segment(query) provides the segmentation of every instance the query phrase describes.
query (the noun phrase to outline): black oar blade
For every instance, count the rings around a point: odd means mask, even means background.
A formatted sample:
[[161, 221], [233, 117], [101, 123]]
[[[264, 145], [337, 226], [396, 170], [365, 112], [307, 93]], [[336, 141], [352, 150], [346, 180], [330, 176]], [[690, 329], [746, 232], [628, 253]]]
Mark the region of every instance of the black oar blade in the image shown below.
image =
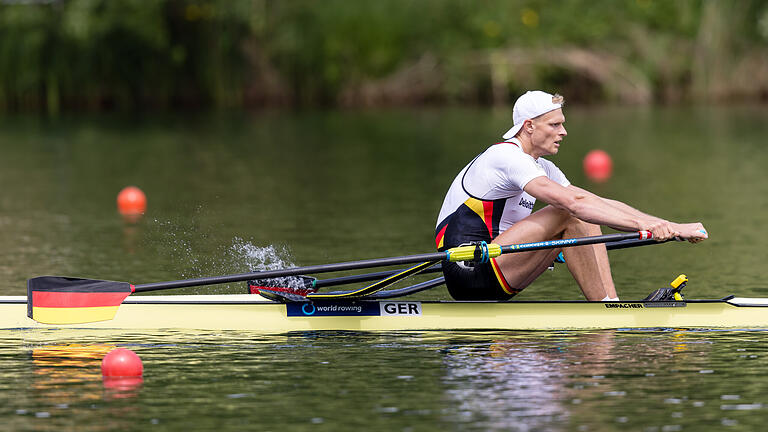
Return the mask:
[[28, 316], [38, 322], [49, 324], [75, 324], [109, 320], [115, 316], [117, 309], [124, 299], [134, 291], [133, 286], [126, 282], [120, 282], [53, 276], [44, 276], [28, 279], [27, 288]]

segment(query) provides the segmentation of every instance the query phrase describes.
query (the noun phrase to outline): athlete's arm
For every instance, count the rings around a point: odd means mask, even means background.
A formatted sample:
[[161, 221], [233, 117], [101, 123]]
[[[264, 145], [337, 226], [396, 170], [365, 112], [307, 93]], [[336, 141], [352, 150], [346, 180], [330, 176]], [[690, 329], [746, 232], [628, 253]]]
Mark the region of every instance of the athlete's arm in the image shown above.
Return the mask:
[[705, 238], [703, 233], [696, 234], [698, 226], [703, 230], [702, 224], [677, 224], [652, 216], [645, 214], [617, 201], [617, 205], [594, 194], [574, 186], [565, 187], [541, 175], [527, 183], [524, 190], [531, 195], [549, 204], [568, 212], [578, 219], [595, 224], [604, 225], [623, 231], [648, 230], [652, 232], [654, 237], [659, 240], [665, 240], [673, 237], [694, 238], [700, 239]]
[[628, 214], [633, 215], [638, 218], [644, 218], [650, 220], [662, 221], [662, 219], [642, 212], [620, 201], [615, 200], [598, 196], [588, 191], [573, 185], [569, 185], [568, 187], [577, 191], [581, 193], [588, 194], [592, 195], [602, 200], [606, 203]]
[[589, 194], [622, 211], [637, 218], [658, 223], [670, 223], [673, 230], [680, 233], [676, 236], [684, 238], [692, 242], [698, 242], [707, 238], [706, 231], [701, 223], [677, 223], [664, 220], [655, 216], [644, 213], [620, 201], [601, 197], [581, 188], [572, 185], [567, 186], [582, 193]]

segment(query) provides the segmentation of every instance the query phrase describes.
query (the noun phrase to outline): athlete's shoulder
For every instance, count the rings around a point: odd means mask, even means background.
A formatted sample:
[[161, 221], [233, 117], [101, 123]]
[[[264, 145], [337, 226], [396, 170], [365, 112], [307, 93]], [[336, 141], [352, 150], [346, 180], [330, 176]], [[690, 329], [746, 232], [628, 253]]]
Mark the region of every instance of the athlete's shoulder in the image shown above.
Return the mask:
[[524, 160], [533, 159], [523, 152], [521, 148], [515, 144], [510, 142], [502, 142], [490, 146], [485, 152], [486, 157], [499, 161]]
[[509, 152], [519, 153], [523, 153], [522, 149], [517, 143], [504, 141], [505, 142], [499, 142], [492, 145], [488, 148], [488, 151]]
[[539, 156], [538, 161], [542, 166], [547, 167], [555, 167], [556, 169], [557, 165], [554, 162], [550, 161], [549, 160]]
[[541, 157], [538, 160], [538, 162], [545, 172], [550, 179], [559, 183], [564, 186], [567, 186], [570, 182], [562, 171], [557, 167], [555, 163]]

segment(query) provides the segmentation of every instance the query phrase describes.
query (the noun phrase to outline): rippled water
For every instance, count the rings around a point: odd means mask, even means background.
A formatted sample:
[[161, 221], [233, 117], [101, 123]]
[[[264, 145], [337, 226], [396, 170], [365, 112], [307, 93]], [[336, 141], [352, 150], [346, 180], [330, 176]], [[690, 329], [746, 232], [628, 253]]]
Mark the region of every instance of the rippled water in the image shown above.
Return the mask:
[[[77, 346], [61, 340], [53, 344], [40, 341], [53, 336], [4, 331], [0, 335], [0, 368], [3, 372], [0, 412], [4, 427], [16, 430], [214, 430], [359, 430], [466, 430], [567, 431], [627, 429], [653, 431], [694, 430], [761, 430], [768, 408], [768, 351], [765, 332], [660, 331], [656, 332], [605, 331], [598, 332], [450, 333], [303, 333], [268, 337], [245, 333], [184, 333], [101, 336], [76, 335]], [[99, 365], [104, 352], [114, 346], [127, 347], [141, 356], [146, 371], [142, 383], [102, 382]]]
[[[276, 336], [242, 333], [146, 333], [0, 331], [0, 430], [389, 430], [644, 431], [711, 430], [764, 430], [768, 392], [765, 331], [655, 331], [440, 333], [307, 333]], [[244, 272], [252, 269], [314, 264], [430, 252], [436, 214], [450, 181], [462, 166], [509, 127], [509, 111], [451, 109], [357, 113], [231, 114], [190, 118], [81, 118], [50, 121], [0, 118], [0, 295], [22, 295], [27, 277], [58, 274], [142, 283]], [[685, 108], [608, 108], [567, 108], [568, 137], [555, 160], [574, 183], [671, 219], [704, 221], [712, 238], [701, 245], [668, 244], [611, 252], [613, 274], [622, 298], [640, 298], [683, 273], [689, 276], [688, 297], [768, 296], [762, 273], [768, 238], [761, 233], [768, 214], [768, 113], [763, 107]], [[129, 347], [143, 357], [146, 373], [141, 383], [102, 382], [99, 359], [113, 346]], [[558, 267], [521, 294], [520, 299], [575, 299], [581, 296], [564, 267]], [[131, 183], [148, 193], [148, 214], [136, 224], [125, 223], [114, 210], [117, 192]], [[592, 184], [581, 174], [581, 157], [595, 147], [612, 154], [616, 173], [608, 183]], [[245, 292], [241, 283], [173, 291], [191, 293]], [[417, 298], [448, 298], [444, 289], [433, 289]]]
[[[238, 114], [160, 118], [76, 118], [48, 122], [34, 119], [0, 119], [0, 261], [0, 295], [23, 295], [26, 278], [37, 275], [58, 274], [143, 283], [242, 272], [276, 263], [306, 265], [432, 252], [435, 218], [450, 181], [465, 163], [493, 142], [508, 125], [510, 112], [464, 109], [356, 113]], [[554, 159], [574, 183], [672, 220], [705, 222], [712, 239], [702, 245], [675, 244], [612, 252], [612, 268], [622, 298], [641, 298], [685, 272], [691, 281], [687, 290], [696, 297], [721, 297], [730, 293], [751, 296], [768, 295], [760, 269], [768, 241], [760, 234], [768, 209], [768, 148], [763, 144], [768, 132], [768, 113], [763, 107], [682, 108], [572, 108], [566, 110], [569, 135]], [[521, 298], [577, 299], [581, 295], [565, 269], [543, 275]], [[148, 214], [138, 224], [126, 224], [117, 214], [114, 201], [120, 189], [133, 183], [148, 195]], [[592, 148], [601, 148], [613, 155], [615, 171], [611, 181], [594, 185], [582, 175], [581, 159]], [[241, 286], [188, 289], [193, 293], [242, 292]], [[271, 250], [278, 254], [259, 263], [258, 252]], [[445, 290], [432, 290], [423, 297], [446, 298]]]

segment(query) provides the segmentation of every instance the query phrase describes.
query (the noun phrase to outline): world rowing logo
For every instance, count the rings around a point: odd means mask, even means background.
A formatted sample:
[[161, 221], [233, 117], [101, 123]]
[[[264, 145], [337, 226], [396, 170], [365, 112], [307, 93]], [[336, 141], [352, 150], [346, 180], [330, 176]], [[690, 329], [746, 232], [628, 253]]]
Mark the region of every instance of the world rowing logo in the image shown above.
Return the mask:
[[380, 302], [364, 301], [362, 302], [322, 302], [314, 303], [310, 302], [304, 303], [294, 302], [286, 304], [286, 310], [287, 316], [319, 317], [328, 316], [420, 316], [422, 313], [420, 302]]
[[[323, 302], [321, 303], [303, 303], [300, 307], [301, 314], [305, 316], [343, 316], [366, 315], [370, 315], [364, 306], [365, 305], [345, 302]], [[375, 309], [376, 304], [369, 305], [367, 309]]]

